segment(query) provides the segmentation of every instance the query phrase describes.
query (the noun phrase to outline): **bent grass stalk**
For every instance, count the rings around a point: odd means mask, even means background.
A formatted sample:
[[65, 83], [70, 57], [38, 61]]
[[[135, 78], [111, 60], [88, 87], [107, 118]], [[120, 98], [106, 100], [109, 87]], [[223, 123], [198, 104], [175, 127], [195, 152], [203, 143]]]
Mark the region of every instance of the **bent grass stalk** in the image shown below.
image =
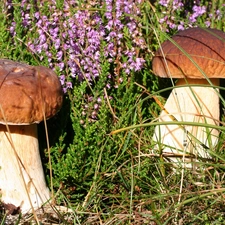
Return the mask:
[[[125, 131], [132, 130], [137, 128], [153, 126], [158, 125], [177, 125], [181, 126], [182, 129], [186, 129], [182, 126], [186, 125], [191, 126], [195, 126], [206, 127], [220, 130], [225, 131], [225, 127], [218, 126], [216, 125], [201, 123], [192, 122], [184, 121], [176, 121], [176, 118], [174, 121], [158, 122], [153, 122], [141, 124], [134, 125], [118, 129], [110, 132], [110, 135], [112, 135]], [[197, 140], [195, 141], [197, 141], [202, 145], [204, 146], [204, 143], [202, 143]]]
[[[45, 103], [43, 99], [43, 97], [42, 88], [40, 92], [42, 101], [41, 105], [42, 111], [42, 112], [44, 120], [43, 119], [44, 123], [45, 132], [47, 148], [48, 154], [48, 156], [49, 160], [48, 158], [49, 167], [50, 179], [51, 193], [52, 201], [54, 201], [54, 196], [53, 181], [52, 166], [51, 159], [50, 148], [48, 134], [48, 130], [46, 121], [45, 108], [46, 107]], [[40, 72], [38, 69], [38, 75], [39, 83], [41, 84], [42, 81], [41, 80], [39, 73]], [[41, 85], [40, 86], [41, 88]]]

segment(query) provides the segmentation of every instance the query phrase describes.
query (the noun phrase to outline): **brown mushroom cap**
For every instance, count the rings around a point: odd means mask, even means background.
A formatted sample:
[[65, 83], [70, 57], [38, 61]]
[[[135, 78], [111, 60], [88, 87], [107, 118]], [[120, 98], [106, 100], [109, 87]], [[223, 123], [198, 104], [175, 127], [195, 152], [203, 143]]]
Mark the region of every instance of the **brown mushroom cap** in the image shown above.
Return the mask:
[[[177, 45], [180, 47], [193, 59], [202, 70], [208, 78], [220, 78], [225, 77], [225, 33], [219, 30], [215, 29], [190, 28], [179, 32], [171, 38], [177, 43]], [[205, 77], [200, 71], [182, 51], [173, 43], [169, 39], [162, 44], [162, 48], [165, 58], [163, 56], [160, 48], [156, 52], [152, 62], [153, 72], [157, 75], [161, 77], [184, 78], [188, 78], [201, 79]], [[166, 65], [165, 60], [166, 60], [168, 67]]]
[[6, 122], [9, 124], [25, 124], [38, 123], [55, 115], [59, 110], [61, 108], [63, 97], [61, 86], [59, 80], [57, 76], [52, 70], [47, 68], [43, 66], [32, 66], [20, 63], [5, 59], [0, 59], [0, 123], [5, 124]]

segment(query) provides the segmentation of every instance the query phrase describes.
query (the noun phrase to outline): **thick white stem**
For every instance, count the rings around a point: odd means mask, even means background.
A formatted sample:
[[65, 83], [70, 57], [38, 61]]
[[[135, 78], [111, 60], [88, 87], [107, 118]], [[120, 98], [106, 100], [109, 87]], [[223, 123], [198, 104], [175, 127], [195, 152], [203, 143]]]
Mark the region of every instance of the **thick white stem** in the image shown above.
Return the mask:
[[5, 125], [0, 125], [0, 185], [1, 201], [7, 204], [12, 204], [17, 207], [19, 206], [23, 214], [31, 210], [32, 208], [37, 209], [44, 203], [50, 199], [50, 195], [49, 190], [46, 185], [41, 161], [39, 152], [39, 148], [37, 136], [37, 125], [34, 124], [32, 125], [9, 126], [10, 132], [9, 134]]
[[[172, 120], [183, 121], [201, 123], [214, 125], [218, 125], [219, 117], [219, 101], [218, 90], [210, 87], [179, 87], [179, 85], [184, 85], [186, 82], [182, 79], [177, 85], [170, 95], [164, 107], [165, 109], [160, 113], [159, 121], [174, 121]], [[211, 149], [212, 151], [217, 143], [219, 134], [219, 130], [204, 127], [196, 126], [160, 125], [162, 126], [156, 126], [153, 138], [156, 143], [155, 148], [162, 150], [162, 152], [170, 155], [172, 154], [176, 157], [168, 157], [174, 162], [182, 162], [183, 155], [186, 153], [191, 153], [197, 157], [198, 156], [205, 158], [209, 158], [209, 154], [205, 148], [198, 142], [200, 142]], [[208, 81], [188, 80], [188, 84], [208, 84]], [[211, 80], [214, 85], [219, 85], [219, 79]], [[185, 167], [192, 167], [192, 164], [187, 163]], [[185, 159], [184, 162], [189, 162], [194, 161], [189, 159]]]

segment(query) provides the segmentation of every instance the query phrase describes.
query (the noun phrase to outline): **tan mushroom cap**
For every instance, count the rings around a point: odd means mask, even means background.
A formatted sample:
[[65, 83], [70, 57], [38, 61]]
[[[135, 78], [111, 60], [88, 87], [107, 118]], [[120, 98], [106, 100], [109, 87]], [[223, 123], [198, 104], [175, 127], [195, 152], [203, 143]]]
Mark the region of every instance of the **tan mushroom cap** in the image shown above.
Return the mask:
[[63, 97], [61, 86], [58, 78], [56, 74], [50, 69], [43, 66], [32, 66], [20, 63], [5, 59], [0, 59], [0, 123], [5, 124], [6, 122], [9, 124], [27, 124], [38, 123], [44, 120], [44, 118], [48, 119], [53, 116], [58, 112], [62, 105]]
[[[191, 28], [179, 32], [171, 38], [197, 63], [197, 64], [202, 70], [208, 78], [221, 78], [225, 77], [225, 33], [219, 30], [215, 29], [205, 28], [207, 29], [197, 28]], [[205, 77], [199, 70], [183, 52], [173, 43], [169, 39], [161, 45], [165, 58], [164, 58], [160, 48], [156, 51], [152, 64], [153, 71], [156, 75], [161, 77], [184, 78], [188, 78], [201, 79]], [[166, 65], [165, 60], [166, 59], [168, 67]]]

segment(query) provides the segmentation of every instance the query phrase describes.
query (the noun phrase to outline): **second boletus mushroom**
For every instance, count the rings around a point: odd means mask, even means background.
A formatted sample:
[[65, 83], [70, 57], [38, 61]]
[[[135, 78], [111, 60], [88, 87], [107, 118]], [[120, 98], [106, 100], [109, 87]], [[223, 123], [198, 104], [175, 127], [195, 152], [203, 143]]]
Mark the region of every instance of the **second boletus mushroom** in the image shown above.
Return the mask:
[[32, 208], [37, 209], [50, 199], [50, 193], [45, 181], [39, 150], [36, 124], [55, 115], [61, 107], [63, 96], [60, 83], [56, 74], [51, 70], [42, 66], [32, 66], [1, 58], [0, 63], [0, 152], [0, 188], [1, 202], [7, 207], [18, 209], [23, 213], [29, 212]]
[[[165, 104], [164, 108], [159, 117], [159, 121], [164, 122], [168, 121], [193, 122], [206, 124], [206, 127], [199, 126], [175, 125], [164, 125], [156, 126], [154, 135], [154, 139], [158, 148], [170, 159], [174, 162], [179, 162], [185, 158], [184, 162], [194, 162], [197, 157], [210, 158], [208, 149], [213, 149], [216, 145], [218, 141], [219, 131], [209, 126], [211, 125], [219, 125], [219, 90], [215, 87], [219, 85], [219, 79], [225, 77], [225, 33], [219, 30], [207, 28], [205, 29], [196, 27], [181, 31], [172, 37], [172, 41], [168, 40], [164, 42], [155, 54], [152, 64], [154, 73], [158, 76], [166, 78], [178, 78], [177, 82]], [[186, 163], [187, 168], [194, 165], [191, 163]]]

